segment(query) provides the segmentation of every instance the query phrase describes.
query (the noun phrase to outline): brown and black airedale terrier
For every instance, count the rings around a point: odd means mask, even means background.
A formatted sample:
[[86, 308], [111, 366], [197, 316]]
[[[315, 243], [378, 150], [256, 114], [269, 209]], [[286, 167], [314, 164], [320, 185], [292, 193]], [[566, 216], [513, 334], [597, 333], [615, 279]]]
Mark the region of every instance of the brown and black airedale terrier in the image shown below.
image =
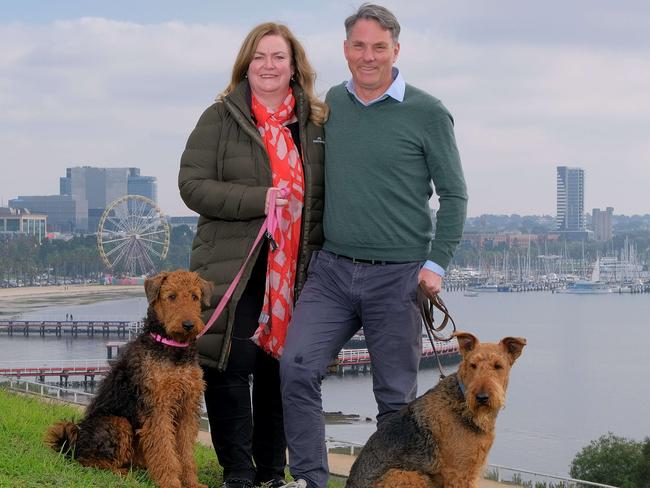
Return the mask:
[[472, 334], [459, 332], [456, 335], [463, 360], [457, 373], [447, 376], [432, 389], [412, 402], [382, 424], [370, 438], [353, 466], [346, 487], [352, 488], [475, 488], [493, 442], [496, 417], [504, 404], [510, 369], [526, 344], [525, 338], [507, 337], [497, 343], [480, 343]]
[[47, 445], [74, 458], [84, 466], [108, 469], [124, 475], [132, 467], [142, 467], [148, 470], [150, 478], [161, 488], [205, 487], [198, 482], [193, 454], [193, 447], [198, 431], [201, 398], [204, 388], [202, 373], [197, 360], [196, 336], [204, 327], [201, 317], [201, 301], [208, 302], [212, 294], [212, 285], [192, 272], [179, 270], [174, 272], [163, 272], [145, 281], [145, 290], [149, 305], [143, 333], [126, 346], [101, 384], [97, 394], [87, 408], [84, 417], [78, 424], [68, 421], [59, 422], [48, 429], [44, 439]]

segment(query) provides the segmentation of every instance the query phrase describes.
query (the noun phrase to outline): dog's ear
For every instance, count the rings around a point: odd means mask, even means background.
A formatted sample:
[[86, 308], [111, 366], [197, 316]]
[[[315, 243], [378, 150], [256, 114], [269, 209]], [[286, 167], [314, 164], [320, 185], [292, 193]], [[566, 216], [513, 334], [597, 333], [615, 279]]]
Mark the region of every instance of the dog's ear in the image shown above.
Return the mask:
[[214, 290], [214, 285], [213, 283], [202, 278], [199, 278], [202, 295], [202, 302], [206, 307], [210, 306], [211, 300]]
[[480, 341], [473, 335], [469, 333], [465, 332], [454, 332], [453, 336], [457, 338], [460, 350], [463, 355], [473, 350]]
[[161, 286], [164, 280], [169, 274], [168, 272], [162, 272], [152, 277], [146, 279], [144, 284], [145, 292], [148, 302], [151, 305], [158, 297]]
[[506, 350], [511, 359], [511, 365], [521, 355], [523, 348], [527, 343], [526, 338], [514, 337], [504, 337], [500, 342], [501, 346]]

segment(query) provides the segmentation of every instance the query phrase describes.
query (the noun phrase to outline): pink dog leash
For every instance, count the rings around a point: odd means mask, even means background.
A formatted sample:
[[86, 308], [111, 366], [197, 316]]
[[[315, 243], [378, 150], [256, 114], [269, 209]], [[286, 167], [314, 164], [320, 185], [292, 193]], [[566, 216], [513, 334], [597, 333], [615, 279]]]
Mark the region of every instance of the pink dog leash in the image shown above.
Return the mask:
[[286, 194], [286, 189], [269, 188], [269, 203], [268, 214], [243, 264], [215, 309], [212, 315], [201, 332], [197, 335], [197, 339], [207, 332], [224, 310], [243, 274], [245, 268], [258, 244], [259, 244], [265, 236], [269, 239], [272, 250], [282, 247], [282, 242], [278, 245], [272, 237], [276, 229], [281, 218], [281, 208], [276, 206], [276, 195], [283, 199]]

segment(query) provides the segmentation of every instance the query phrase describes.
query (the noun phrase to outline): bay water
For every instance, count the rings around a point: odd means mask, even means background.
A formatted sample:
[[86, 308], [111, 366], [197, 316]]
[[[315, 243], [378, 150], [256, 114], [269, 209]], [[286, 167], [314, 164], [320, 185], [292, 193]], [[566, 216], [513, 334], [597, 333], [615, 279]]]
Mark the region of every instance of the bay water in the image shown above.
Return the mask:
[[[650, 435], [650, 389], [646, 386], [650, 375], [650, 294], [567, 295], [544, 292], [514, 293], [485, 293], [475, 297], [466, 297], [460, 292], [444, 292], [443, 297], [460, 330], [471, 332], [482, 341], [495, 342], [506, 336], [526, 337], [528, 343], [511, 373], [506, 406], [498, 418], [496, 439], [489, 458], [490, 463], [566, 476], [573, 456], [591, 441], [608, 432], [638, 440]], [[342, 377], [330, 376], [323, 383], [323, 410], [358, 414], [368, 422], [327, 426], [327, 436], [337, 440], [363, 444], [375, 429], [376, 407], [373, 396], [371, 375], [347, 376]], [[88, 338], [84, 333], [73, 339], [68, 333], [62, 337], [43, 337], [33, 334], [28, 337], [17, 334], [11, 337], [3, 333], [0, 337], [0, 362], [29, 360], [92, 359], [106, 358], [106, 341], [122, 340], [116, 336]], [[70, 313], [78, 320], [137, 320], [143, 318], [146, 308], [145, 298], [130, 298], [83, 305], [59, 307], [55, 305], [22, 315], [23, 320], [63, 319]], [[422, 369], [419, 374], [419, 394], [437, 384], [437, 369]]]

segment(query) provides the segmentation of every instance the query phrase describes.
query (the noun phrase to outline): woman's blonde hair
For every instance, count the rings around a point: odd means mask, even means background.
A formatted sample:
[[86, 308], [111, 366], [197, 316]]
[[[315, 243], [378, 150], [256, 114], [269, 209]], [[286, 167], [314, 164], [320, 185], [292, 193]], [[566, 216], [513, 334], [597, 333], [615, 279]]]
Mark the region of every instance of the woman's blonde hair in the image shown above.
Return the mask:
[[282, 24], [267, 22], [254, 27], [244, 40], [238, 54], [234, 64], [230, 83], [218, 98], [223, 97], [232, 92], [239, 83], [246, 78], [248, 69], [260, 40], [267, 35], [277, 35], [283, 38], [289, 45], [292, 56], [292, 62], [295, 72], [293, 78], [302, 88], [309, 101], [311, 107], [310, 118], [314, 123], [321, 125], [327, 120], [328, 108], [326, 104], [318, 99], [314, 91], [316, 74], [309, 62], [304, 49], [288, 27]]

